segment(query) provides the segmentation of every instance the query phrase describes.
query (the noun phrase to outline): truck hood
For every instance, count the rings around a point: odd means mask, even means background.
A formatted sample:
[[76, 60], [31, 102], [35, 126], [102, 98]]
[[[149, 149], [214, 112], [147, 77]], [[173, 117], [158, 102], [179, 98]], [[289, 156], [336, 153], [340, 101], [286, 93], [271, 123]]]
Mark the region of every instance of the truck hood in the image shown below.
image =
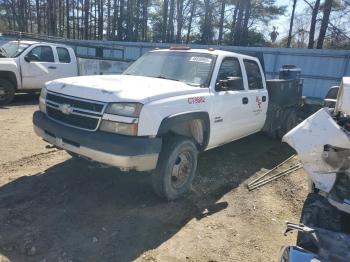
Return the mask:
[[10, 61], [14, 62], [15, 60], [15, 58], [5, 57], [0, 57], [0, 62], [4, 62], [8, 61], [12, 62]]
[[65, 78], [52, 81], [47, 83], [47, 90], [66, 95], [105, 102], [136, 102], [145, 103], [168, 97], [177, 96], [186, 94], [207, 93], [209, 89], [190, 86], [182, 82], [148, 77], [125, 75], [105, 75], [103, 76], [88, 76]]
[[0, 66], [4, 66], [8, 65], [17, 66], [16, 59], [14, 58], [8, 58], [0, 57]]

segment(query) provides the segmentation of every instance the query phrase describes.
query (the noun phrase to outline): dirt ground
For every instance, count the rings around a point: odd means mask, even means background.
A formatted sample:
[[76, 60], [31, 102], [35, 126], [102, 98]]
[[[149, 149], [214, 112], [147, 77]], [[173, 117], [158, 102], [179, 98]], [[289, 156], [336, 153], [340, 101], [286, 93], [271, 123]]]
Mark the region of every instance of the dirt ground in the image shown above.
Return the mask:
[[[36, 101], [38, 97], [34, 95], [22, 95], [16, 97], [15, 103], [0, 109], [0, 261], [140, 261], [276, 261], [281, 246], [295, 241], [295, 235], [283, 236], [285, 221], [297, 222], [307, 191], [306, 176], [302, 169], [252, 192], [247, 191], [246, 184], [265, 169], [269, 169], [286, 159], [293, 153], [287, 146], [262, 134], [257, 134], [204, 153], [200, 156], [197, 174], [192, 192], [183, 199], [173, 202], [165, 202], [154, 195], [151, 189], [149, 175], [145, 173], [123, 173], [113, 168], [105, 168], [80, 160], [73, 160], [66, 152], [50, 148], [32, 132], [31, 114], [37, 109]], [[287, 167], [298, 160], [294, 159], [284, 166]]]

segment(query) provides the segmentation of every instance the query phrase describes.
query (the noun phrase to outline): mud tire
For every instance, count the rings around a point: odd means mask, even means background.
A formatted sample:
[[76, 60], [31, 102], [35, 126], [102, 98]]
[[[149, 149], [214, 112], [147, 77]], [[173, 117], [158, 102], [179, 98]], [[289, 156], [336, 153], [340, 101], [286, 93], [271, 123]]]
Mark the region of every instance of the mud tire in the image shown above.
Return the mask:
[[9, 81], [4, 79], [0, 79], [0, 91], [4, 92], [4, 94], [2, 96], [0, 93], [0, 105], [6, 105], [12, 102], [14, 98], [15, 94], [15, 87], [13, 83]]
[[[181, 136], [171, 136], [164, 139], [162, 150], [160, 154], [156, 169], [152, 173], [152, 184], [154, 192], [159, 196], [168, 200], [174, 200], [182, 196], [190, 190], [192, 182], [194, 178], [196, 170], [198, 157], [198, 150], [195, 143], [189, 138]], [[174, 169], [183, 162], [189, 167], [184, 169], [186, 175], [183, 182], [179, 186], [175, 186], [178, 181], [174, 181], [174, 177], [177, 178], [174, 174]], [[186, 160], [182, 160], [182, 155], [186, 155]], [[181, 159], [179, 163], [179, 158]], [[183, 163], [182, 166], [185, 167]]]

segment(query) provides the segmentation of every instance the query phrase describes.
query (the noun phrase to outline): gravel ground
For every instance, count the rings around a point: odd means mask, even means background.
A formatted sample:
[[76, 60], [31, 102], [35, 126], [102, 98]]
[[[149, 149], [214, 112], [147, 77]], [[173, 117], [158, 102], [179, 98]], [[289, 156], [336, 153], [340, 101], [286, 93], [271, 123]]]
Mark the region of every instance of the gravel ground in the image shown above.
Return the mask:
[[[263, 171], [271, 168], [293, 154], [289, 147], [260, 133], [204, 153], [200, 156], [198, 169], [192, 192], [182, 199], [174, 202], [165, 202], [155, 196], [151, 190], [149, 174], [143, 173], [123, 173], [114, 168], [103, 168], [89, 162], [71, 159], [69, 155], [63, 151], [50, 148], [32, 132], [31, 114], [38, 108], [36, 104], [38, 97], [34, 95], [17, 96], [14, 104], [0, 109], [0, 261], [197, 261], [276, 261], [281, 246], [295, 241], [295, 235], [283, 236], [285, 221], [297, 222], [307, 191], [306, 175], [302, 169], [249, 193], [245, 185]], [[284, 165], [285, 169], [296, 162], [295, 158]]]

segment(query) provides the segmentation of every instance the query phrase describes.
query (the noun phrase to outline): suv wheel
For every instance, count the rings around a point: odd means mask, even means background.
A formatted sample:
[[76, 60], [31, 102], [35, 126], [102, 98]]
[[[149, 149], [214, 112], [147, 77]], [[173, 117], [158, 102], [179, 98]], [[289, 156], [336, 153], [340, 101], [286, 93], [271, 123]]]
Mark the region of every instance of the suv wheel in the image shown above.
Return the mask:
[[152, 183], [155, 193], [164, 198], [169, 200], [173, 200], [178, 198], [190, 190], [191, 184], [195, 175], [197, 165], [198, 151], [194, 142], [188, 138], [179, 136], [173, 136], [165, 140], [158, 162], [156, 170], [152, 173]]
[[15, 88], [13, 84], [11, 82], [4, 79], [0, 79], [0, 105], [5, 105], [11, 103], [14, 97], [15, 93]]

